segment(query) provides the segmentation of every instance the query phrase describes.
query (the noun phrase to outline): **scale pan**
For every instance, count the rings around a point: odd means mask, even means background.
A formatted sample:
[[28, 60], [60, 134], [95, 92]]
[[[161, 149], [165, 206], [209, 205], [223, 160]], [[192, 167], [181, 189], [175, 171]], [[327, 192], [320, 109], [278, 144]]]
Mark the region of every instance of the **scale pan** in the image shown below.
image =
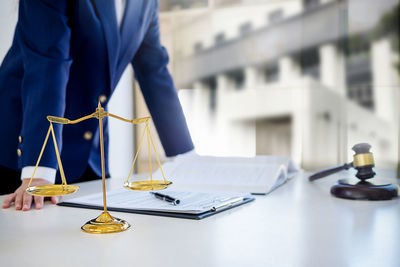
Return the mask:
[[126, 182], [124, 183], [124, 187], [128, 189], [140, 191], [146, 191], [159, 190], [167, 188], [168, 186], [172, 184], [173, 183], [169, 181], [159, 180], [153, 180], [149, 181], [142, 181], [130, 182]]
[[33, 186], [26, 189], [26, 193], [27, 192], [32, 195], [41, 196], [57, 196], [70, 194], [75, 192], [79, 190], [79, 186], [75, 185], [65, 185], [59, 184], [57, 185], [43, 185]]

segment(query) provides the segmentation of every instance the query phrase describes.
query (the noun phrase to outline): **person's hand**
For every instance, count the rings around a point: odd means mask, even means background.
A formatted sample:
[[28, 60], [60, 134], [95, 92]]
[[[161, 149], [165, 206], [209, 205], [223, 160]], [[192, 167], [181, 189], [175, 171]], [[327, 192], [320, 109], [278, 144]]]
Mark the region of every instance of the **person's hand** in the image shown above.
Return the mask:
[[[33, 198], [34, 200], [36, 209], [42, 209], [44, 201], [44, 197], [38, 196], [33, 196], [29, 194], [25, 191], [29, 183], [30, 179], [23, 179], [21, 186], [13, 193], [7, 196], [3, 203], [3, 208], [9, 208], [14, 201], [15, 210], [21, 210], [26, 211], [30, 210], [32, 203]], [[33, 178], [30, 186], [42, 185], [46, 185], [51, 184], [47, 180], [38, 178]], [[57, 204], [61, 198], [60, 196], [52, 196], [51, 200], [53, 204]]]

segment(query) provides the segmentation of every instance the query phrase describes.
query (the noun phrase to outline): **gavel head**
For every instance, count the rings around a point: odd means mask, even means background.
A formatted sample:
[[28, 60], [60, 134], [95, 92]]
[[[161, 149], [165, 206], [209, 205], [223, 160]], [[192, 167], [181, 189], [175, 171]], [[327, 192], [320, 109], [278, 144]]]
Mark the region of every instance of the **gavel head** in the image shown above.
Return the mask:
[[374, 177], [375, 173], [372, 168], [375, 166], [373, 155], [370, 151], [371, 147], [372, 146], [367, 143], [360, 143], [353, 146], [352, 149], [355, 153], [353, 157], [353, 166], [357, 171], [356, 177], [362, 180], [365, 180]]

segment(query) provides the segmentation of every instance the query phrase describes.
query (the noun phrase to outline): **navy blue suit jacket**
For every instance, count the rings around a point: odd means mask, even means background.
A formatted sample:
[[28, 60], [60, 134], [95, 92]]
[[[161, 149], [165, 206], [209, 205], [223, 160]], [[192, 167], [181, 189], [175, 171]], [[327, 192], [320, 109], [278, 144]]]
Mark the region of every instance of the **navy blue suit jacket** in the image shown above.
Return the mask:
[[[100, 95], [110, 96], [127, 65], [131, 63], [167, 156], [171, 156], [191, 150], [193, 146], [175, 87], [166, 66], [168, 62], [168, 54], [160, 44], [158, 14], [158, 0], [127, 0], [124, 18], [120, 29], [118, 28], [113, 0], [20, 0], [19, 16], [12, 45], [0, 68], [0, 165], [16, 170], [35, 165], [49, 125], [46, 116], [50, 115], [74, 119], [92, 113], [95, 109]], [[98, 133], [90, 141], [83, 139], [85, 131], [98, 132], [98, 120], [92, 119], [75, 125], [62, 126], [54, 124], [57, 141], [61, 151], [61, 156], [66, 174], [70, 182], [80, 177], [90, 161], [95, 172], [101, 174]], [[52, 142], [50, 138], [40, 165], [57, 169], [57, 162]], [[105, 142], [106, 148], [108, 143], [107, 127], [105, 127]], [[22, 150], [22, 156], [17, 156], [17, 149]], [[18, 141], [20, 135], [22, 143]]]

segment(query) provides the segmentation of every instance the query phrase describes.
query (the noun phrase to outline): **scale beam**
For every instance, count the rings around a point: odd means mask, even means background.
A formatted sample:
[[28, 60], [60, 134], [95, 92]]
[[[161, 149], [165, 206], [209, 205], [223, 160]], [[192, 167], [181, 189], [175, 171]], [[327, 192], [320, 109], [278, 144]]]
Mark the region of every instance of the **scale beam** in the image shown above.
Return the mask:
[[[127, 179], [123, 186], [132, 190], [157, 190], [166, 188], [172, 183], [166, 180], [156, 149], [151, 136], [148, 123], [151, 117], [146, 117], [131, 119], [127, 119], [110, 113], [104, 110], [99, 101], [95, 112], [86, 116], [73, 120], [66, 118], [51, 116], [46, 116], [50, 124], [49, 128], [37, 162], [33, 173], [26, 191], [32, 195], [45, 196], [52, 196], [69, 194], [77, 191], [79, 187], [75, 185], [68, 185], [65, 177], [60, 155], [56, 141], [53, 125], [53, 123], [68, 125], [69, 124], [76, 124], [89, 119], [94, 118], [99, 121], [100, 144], [101, 154], [102, 184], [103, 200], [104, 210], [101, 215], [94, 219], [89, 221], [80, 228], [85, 232], [90, 233], [111, 233], [124, 231], [130, 228], [130, 224], [125, 221], [111, 216], [107, 210], [106, 193], [104, 159], [104, 151], [103, 124], [102, 119], [105, 117], [111, 117], [134, 125], [145, 124], [144, 130], [140, 140], [139, 147], [136, 153]], [[62, 180], [62, 185], [29, 186], [31, 183], [41, 159], [50, 134], [51, 134], [53, 141], [60, 173]], [[148, 151], [149, 155], [150, 177], [150, 181], [144, 181], [128, 182], [133, 171], [145, 134], [147, 134]], [[153, 180], [151, 164], [151, 147], [155, 154], [158, 165], [162, 174], [163, 180]]]

